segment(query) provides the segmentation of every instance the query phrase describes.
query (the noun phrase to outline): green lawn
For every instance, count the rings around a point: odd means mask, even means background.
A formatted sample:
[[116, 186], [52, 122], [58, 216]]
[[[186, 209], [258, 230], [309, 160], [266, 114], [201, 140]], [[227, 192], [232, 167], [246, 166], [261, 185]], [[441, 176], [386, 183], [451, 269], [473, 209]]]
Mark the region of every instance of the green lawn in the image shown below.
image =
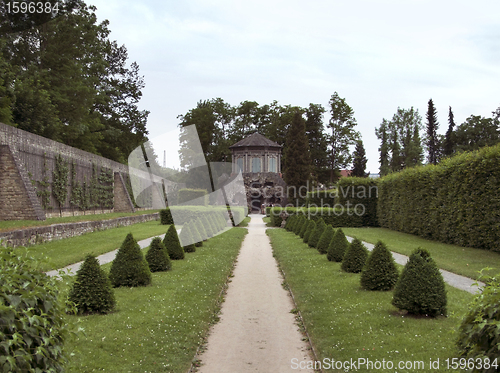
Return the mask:
[[132, 233], [137, 241], [147, 238], [165, 233], [168, 229], [169, 225], [161, 225], [159, 221], [152, 221], [100, 231], [85, 234], [80, 236], [34, 245], [28, 248], [31, 255], [38, 260], [42, 260], [41, 269], [45, 271], [62, 268], [68, 265], [84, 260], [87, 254], [92, 253], [97, 256], [113, 250], [119, 248], [128, 233]]
[[[293, 292], [297, 305], [320, 361], [326, 358], [342, 361], [356, 360], [362, 358], [372, 361], [391, 361], [396, 369], [377, 369], [376, 372], [434, 372], [438, 369], [429, 369], [429, 361], [440, 359], [440, 371], [447, 371], [445, 359], [454, 357], [454, 340], [455, 336], [452, 332], [460, 322], [460, 317], [419, 318], [404, 316], [391, 304], [392, 292], [371, 292], [360, 289], [360, 275], [341, 272], [339, 263], [330, 262], [315, 249], [311, 249], [292, 233], [281, 229], [268, 229], [267, 233], [271, 239], [274, 255], [285, 275], [285, 281]], [[450, 313], [463, 314], [473, 295], [447, 286], [448, 296], [448, 309]], [[408, 361], [423, 361], [426, 369], [397, 369], [397, 364]], [[359, 371], [376, 371], [373, 369], [362, 369], [358, 366]], [[336, 371], [331, 368], [324, 371]]]
[[[203, 247], [197, 248], [195, 253], [187, 253], [185, 260], [173, 261], [173, 270], [162, 273], [154, 273], [152, 285], [140, 288], [116, 288], [115, 293], [117, 301], [117, 312], [107, 315], [78, 317], [85, 332], [69, 344], [68, 348], [73, 354], [67, 372], [93, 372], [97, 371], [116, 372], [171, 372], [175, 373], [184, 372], [188, 370], [198, 348], [205, 339], [211, 323], [216, 322], [222, 292], [247, 230], [239, 228], [234, 228], [205, 242]], [[68, 316], [68, 321], [76, 321], [77, 316]], [[110, 264], [103, 266], [109, 271]]]
[[348, 236], [356, 237], [364, 241], [375, 244], [378, 240], [382, 240], [386, 244], [390, 250], [406, 255], [410, 255], [413, 250], [419, 246], [428, 249], [439, 268], [445, 269], [451, 272], [476, 279], [479, 277], [479, 271], [484, 268], [494, 268], [489, 272], [484, 272], [493, 275], [500, 273], [500, 253], [479, 249], [457, 246], [424, 239], [420, 237], [383, 228], [370, 228], [342, 228], [345, 234]]
[[0, 221], [0, 232], [26, 228], [31, 227], [53, 225], [51, 224], [69, 223], [85, 221], [93, 221], [104, 220], [122, 217], [156, 213], [161, 210], [148, 210], [146, 211], [140, 211], [133, 213], [118, 213], [96, 214], [90, 214], [86, 215], [63, 217], [55, 217], [40, 221], [41, 220], [16, 220]]

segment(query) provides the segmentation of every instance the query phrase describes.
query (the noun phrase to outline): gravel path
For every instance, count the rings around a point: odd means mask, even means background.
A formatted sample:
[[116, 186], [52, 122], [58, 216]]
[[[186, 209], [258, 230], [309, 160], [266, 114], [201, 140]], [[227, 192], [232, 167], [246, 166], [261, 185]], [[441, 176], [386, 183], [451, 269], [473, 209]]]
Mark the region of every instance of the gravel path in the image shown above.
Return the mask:
[[234, 271], [234, 276], [228, 288], [226, 297], [221, 310], [221, 319], [212, 329], [208, 339], [207, 350], [199, 356], [203, 366], [198, 371], [202, 373], [271, 372], [275, 373], [295, 371], [313, 373], [309, 370], [291, 369], [293, 359], [298, 362], [312, 360], [308, 350], [308, 344], [302, 340], [303, 336], [299, 331], [294, 316], [290, 311], [294, 308], [290, 295], [281, 285], [283, 281], [272, 252], [262, 215], [251, 215], [251, 220]]

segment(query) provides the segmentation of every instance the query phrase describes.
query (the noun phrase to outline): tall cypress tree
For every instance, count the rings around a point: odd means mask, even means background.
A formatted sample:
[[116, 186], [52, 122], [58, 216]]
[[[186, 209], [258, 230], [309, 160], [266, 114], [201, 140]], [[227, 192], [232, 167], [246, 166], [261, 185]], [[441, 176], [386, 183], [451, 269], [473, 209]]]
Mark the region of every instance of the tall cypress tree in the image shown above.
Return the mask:
[[437, 135], [437, 129], [439, 125], [437, 119], [437, 113], [431, 98], [428, 102], [427, 121], [427, 136], [428, 158], [428, 162], [431, 164], [437, 164], [438, 157], [439, 151], [439, 141]]
[[356, 145], [354, 156], [353, 164], [353, 168], [350, 176], [362, 177], [366, 177], [369, 175], [365, 172], [367, 160], [366, 155], [362, 140], [357, 140]]
[[388, 121], [384, 118], [379, 128], [376, 128], [375, 131], [377, 138], [382, 142], [379, 148], [380, 156], [379, 158], [380, 168], [379, 170], [380, 176], [386, 176], [390, 171], [389, 150], [389, 146]]
[[443, 152], [444, 156], [449, 156], [453, 154], [454, 150], [454, 133], [453, 133], [455, 125], [454, 118], [454, 114], [453, 114], [451, 106], [449, 108], [448, 123], [449, 125], [447, 131], [445, 135], [445, 138], [443, 146]]
[[[299, 191], [299, 187], [306, 185], [309, 179], [311, 170], [311, 164], [308, 141], [305, 129], [305, 121], [302, 117], [301, 111], [296, 110], [289, 130], [287, 136], [285, 150], [285, 157], [284, 178], [289, 187], [295, 187], [297, 192]], [[289, 198], [296, 198], [297, 195], [293, 196], [289, 196]]]

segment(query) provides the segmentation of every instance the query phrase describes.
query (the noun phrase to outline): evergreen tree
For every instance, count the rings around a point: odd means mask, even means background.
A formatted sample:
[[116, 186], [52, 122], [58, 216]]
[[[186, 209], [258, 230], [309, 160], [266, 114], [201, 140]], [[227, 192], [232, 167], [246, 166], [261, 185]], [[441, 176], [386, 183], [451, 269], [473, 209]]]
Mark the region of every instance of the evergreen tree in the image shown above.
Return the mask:
[[341, 228], [338, 228], [335, 232], [331, 241], [328, 248], [327, 257], [329, 261], [341, 262], [343, 259], [346, 251], [349, 246], [349, 243], [346, 238]]
[[167, 251], [160, 237], [155, 237], [151, 242], [150, 247], [145, 257], [148, 264], [151, 272], [155, 272], [166, 271], [171, 269], [171, 262], [168, 255]]
[[334, 230], [332, 226], [333, 225], [327, 225], [322, 234], [318, 242], [317, 248], [320, 254], [327, 254], [330, 243], [332, 240], [334, 234]]
[[447, 300], [444, 280], [437, 266], [430, 256], [428, 251], [418, 247], [411, 255], [402, 272], [395, 287], [392, 303], [397, 308], [408, 311], [410, 314], [435, 316], [442, 315], [446, 315]]
[[94, 255], [88, 255], [76, 274], [76, 280], [69, 294], [69, 300], [75, 304], [79, 314], [90, 314], [97, 313], [104, 314], [113, 311], [116, 302], [113, 290], [109, 278], [101, 267], [98, 261]]
[[368, 259], [361, 273], [361, 288], [368, 290], [378, 290], [385, 291], [393, 289], [397, 281], [399, 274], [392, 254], [388, 249], [385, 244], [380, 241], [378, 241]]
[[443, 146], [443, 154], [445, 157], [450, 156], [453, 154], [455, 146], [454, 141], [454, 126], [455, 128], [454, 115], [451, 106], [449, 108], [448, 123], [449, 125], [447, 131], [445, 135], [445, 138]]
[[342, 261], [341, 269], [346, 272], [353, 273], [360, 273], [365, 265], [366, 261], [368, 257], [368, 251], [359, 239], [355, 238], [351, 241]]
[[316, 224], [313, 220], [309, 220], [309, 222], [303, 238], [303, 242], [307, 244], [312, 233], [315, 229], [316, 228]]
[[306, 114], [306, 133], [308, 140], [310, 152], [310, 156], [312, 163], [312, 173], [316, 181], [324, 184], [329, 180], [328, 159], [328, 140], [324, 131], [323, 116], [326, 110], [321, 104], [313, 104], [311, 103], [305, 112]]
[[130, 232], [125, 239], [117, 253], [115, 258], [112, 263], [110, 271], [110, 279], [113, 287], [127, 286], [128, 287], [145, 286], [150, 284], [152, 279], [148, 264], [145, 259], [139, 245]]
[[311, 162], [308, 141], [305, 130], [305, 123], [301, 111], [297, 110], [294, 115], [289, 131], [287, 135], [286, 144], [284, 155], [284, 160], [285, 164], [284, 171], [284, 178], [290, 190], [292, 186], [296, 192], [295, 195], [288, 196], [289, 199], [297, 198], [297, 193], [300, 187], [307, 185], [310, 176], [311, 168]]
[[437, 164], [438, 157], [440, 144], [439, 143], [437, 135], [437, 130], [439, 125], [437, 119], [437, 113], [431, 98], [428, 102], [427, 121], [427, 139], [426, 143], [428, 151], [428, 162], [431, 164]]
[[380, 155], [379, 159], [380, 167], [379, 172], [381, 177], [386, 175], [390, 172], [389, 157], [389, 142], [388, 127], [387, 120], [383, 118], [383, 121], [380, 127], [375, 129], [376, 136], [381, 142], [379, 149]]
[[313, 248], [317, 248], [318, 243], [321, 236], [326, 227], [326, 223], [325, 225], [323, 218], [319, 218], [314, 231], [311, 234], [308, 241], [309, 246]]
[[355, 150], [353, 162], [353, 166], [351, 176], [358, 177], [366, 177], [369, 175], [365, 172], [367, 160], [365, 151], [362, 140], [357, 140]]
[[163, 243], [171, 260], [180, 260], [184, 259], [184, 251], [179, 241], [178, 235], [174, 224], [170, 225], [164, 238]]

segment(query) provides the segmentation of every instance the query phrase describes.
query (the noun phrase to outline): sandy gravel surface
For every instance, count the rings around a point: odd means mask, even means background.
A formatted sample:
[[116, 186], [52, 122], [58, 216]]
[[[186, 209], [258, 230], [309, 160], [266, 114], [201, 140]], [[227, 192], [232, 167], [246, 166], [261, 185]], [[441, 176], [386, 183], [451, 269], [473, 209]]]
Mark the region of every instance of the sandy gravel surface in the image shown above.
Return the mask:
[[198, 371], [202, 373], [229, 373], [252, 372], [276, 373], [287, 372], [314, 372], [309, 370], [292, 369], [292, 358], [299, 362], [312, 360], [308, 350], [308, 344], [302, 340], [303, 336], [298, 329], [294, 315], [290, 312], [294, 307], [290, 295], [281, 285], [283, 280], [273, 257], [269, 239], [265, 232], [266, 227], [262, 220], [263, 215], [251, 215], [251, 221], [236, 264], [232, 281], [229, 285], [225, 301], [222, 306], [221, 319], [212, 329], [208, 339], [207, 350], [199, 357], [203, 364]]

